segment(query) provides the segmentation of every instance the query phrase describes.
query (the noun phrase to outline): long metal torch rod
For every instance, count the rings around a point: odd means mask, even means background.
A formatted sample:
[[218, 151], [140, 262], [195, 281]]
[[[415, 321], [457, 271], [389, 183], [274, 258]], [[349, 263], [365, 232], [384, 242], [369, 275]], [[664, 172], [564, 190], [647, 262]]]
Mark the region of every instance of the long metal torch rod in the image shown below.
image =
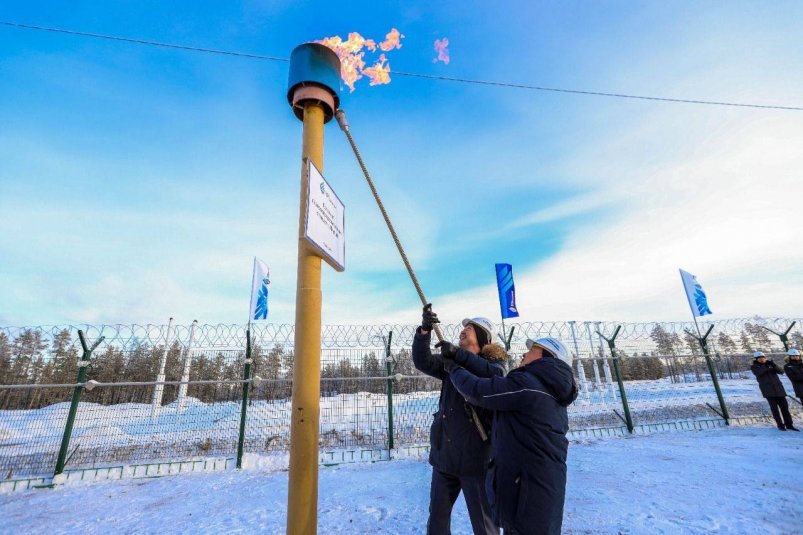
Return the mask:
[[[351, 134], [345, 113], [341, 108], [334, 114], [341, 129], [345, 134], [349, 142], [361, 168], [371, 191], [380, 210], [399, 253], [421, 301], [422, 305], [426, 305], [428, 302], [421, 287], [407, 256], [384, 206], [376, 188]], [[486, 441], [488, 437], [487, 433], [473, 406], [468, 405], [474, 423], [482, 440]], [[439, 326], [436, 324], [433, 329], [439, 342], [444, 341], [444, 337], [440, 330]]]
[[[425, 296], [398, 236], [364, 162], [351, 134], [345, 113], [341, 108], [335, 114], [338, 123], [341, 129], [345, 134], [350, 144], [383, 217], [412, 282], [421, 301], [422, 305], [426, 305], [428, 302]], [[445, 341], [438, 325], [434, 325], [433, 329], [439, 341]]]

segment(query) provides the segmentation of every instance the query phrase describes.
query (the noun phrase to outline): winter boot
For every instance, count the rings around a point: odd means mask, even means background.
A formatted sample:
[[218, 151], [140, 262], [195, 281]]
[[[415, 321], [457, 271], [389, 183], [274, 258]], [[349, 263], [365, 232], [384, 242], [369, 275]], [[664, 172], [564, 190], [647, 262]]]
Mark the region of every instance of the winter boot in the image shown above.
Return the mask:
[[787, 425], [785, 429], [798, 432], [801, 431], [792, 425]]
[[786, 427], [783, 425], [779, 425], [777, 426], [780, 431], [786, 431]]

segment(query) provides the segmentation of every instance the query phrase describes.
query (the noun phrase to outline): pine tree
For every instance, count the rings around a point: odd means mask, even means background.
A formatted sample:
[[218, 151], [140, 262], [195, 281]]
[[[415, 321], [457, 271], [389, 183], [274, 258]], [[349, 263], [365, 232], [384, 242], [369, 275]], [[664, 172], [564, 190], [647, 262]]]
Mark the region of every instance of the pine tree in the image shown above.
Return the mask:
[[[99, 382], [108, 383], [125, 380], [125, 374], [126, 360], [124, 352], [119, 348], [112, 346], [107, 346], [104, 351], [91, 360], [87, 372], [87, 380], [95, 380]], [[126, 399], [122, 388], [97, 388], [90, 392], [83, 392], [82, 400], [100, 403], [105, 405], [121, 403]]]
[[[12, 365], [11, 362], [12, 349], [8, 337], [4, 332], [0, 332], [0, 385], [11, 384], [12, 377], [11, 372]], [[9, 393], [12, 391], [5, 389], [0, 389], [0, 410], [8, 409], [7, 403], [9, 402]]]
[[650, 337], [656, 345], [656, 351], [659, 356], [671, 356], [676, 355], [676, 345], [673, 336], [674, 333], [669, 333], [661, 324], [656, 324], [650, 334]]
[[372, 351], [363, 357], [361, 365], [362, 376], [372, 378], [369, 383], [370, 387], [367, 389], [371, 392], [376, 393], [385, 392], [386, 388], [385, 381], [383, 381], [375, 378], [384, 376], [386, 372], [380, 368], [380, 363], [375, 353]]
[[759, 350], [766, 352], [772, 352], [773, 350], [769, 332], [757, 324], [745, 323], [744, 329], [750, 336]]
[[[135, 340], [125, 355], [125, 368], [123, 372], [124, 381], [141, 382], [149, 382], [155, 380], [157, 374], [160, 354], [153, 351], [151, 346], [139, 340]], [[138, 387], [127, 387], [128, 392], [126, 398], [129, 403], [151, 403], [153, 396], [154, 386], [140, 386]]]
[[726, 354], [730, 355], [738, 352], [737, 344], [724, 332], [720, 332], [717, 337], [716, 344], [719, 350], [722, 354]]
[[747, 332], [743, 329], [740, 333], [740, 344], [742, 348], [745, 353], [754, 353], [754, 345]]
[[12, 354], [12, 348], [7, 335], [3, 332], [0, 332], [0, 384], [11, 384]]
[[686, 346], [689, 350], [692, 355], [697, 356], [701, 354], [700, 344], [697, 338], [693, 335], [688, 332], [684, 332], [684, 341]]
[[34, 381], [37, 377], [35, 367], [41, 359], [43, 352], [47, 347], [46, 343], [42, 340], [42, 332], [32, 329], [23, 329], [11, 345], [12, 357], [11, 374], [12, 384], [27, 384]]

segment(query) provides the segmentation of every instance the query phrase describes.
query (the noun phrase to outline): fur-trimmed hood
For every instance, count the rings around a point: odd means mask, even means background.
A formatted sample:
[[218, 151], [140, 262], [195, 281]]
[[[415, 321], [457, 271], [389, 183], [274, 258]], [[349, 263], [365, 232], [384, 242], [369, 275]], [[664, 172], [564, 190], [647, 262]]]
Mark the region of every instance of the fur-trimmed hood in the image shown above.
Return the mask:
[[480, 356], [491, 362], [504, 362], [508, 361], [508, 355], [502, 347], [494, 343], [490, 343], [483, 346], [480, 352]]

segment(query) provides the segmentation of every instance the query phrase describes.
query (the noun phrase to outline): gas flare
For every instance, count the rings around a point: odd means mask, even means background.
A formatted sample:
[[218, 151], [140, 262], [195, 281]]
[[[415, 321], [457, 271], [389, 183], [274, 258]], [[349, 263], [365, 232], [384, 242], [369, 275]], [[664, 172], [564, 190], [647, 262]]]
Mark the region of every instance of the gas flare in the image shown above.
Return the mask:
[[395, 49], [401, 48], [401, 39], [405, 37], [404, 35], [400, 33], [397, 29], [393, 28], [386, 36], [386, 40], [379, 44], [380, 49], [386, 52]]
[[373, 66], [363, 70], [364, 74], [370, 79], [369, 86], [389, 84], [391, 80], [390, 77], [390, 65], [385, 66], [386, 58], [384, 54], [381, 54], [378, 62]]
[[438, 63], [436, 62], [441, 61], [445, 64], [449, 64], [450, 60], [449, 52], [448, 48], [449, 42], [447, 37], [442, 39], [436, 39], [434, 43], [434, 49], [437, 53], [437, 58], [433, 59], [433, 63]]
[[340, 36], [327, 37], [316, 42], [325, 45], [336, 53], [341, 62], [341, 77], [344, 83], [349, 87], [352, 93], [355, 89], [355, 83], [364, 76], [370, 79], [369, 85], [381, 85], [390, 83], [390, 65], [385, 54], [381, 53], [379, 59], [366, 68], [365, 52], [376, 53], [378, 48], [385, 53], [402, 47], [401, 41], [405, 36], [399, 32], [396, 28], [392, 28], [390, 32], [386, 34], [385, 40], [377, 45], [375, 40], [367, 39], [357, 32], [348, 33], [348, 38], [345, 42]]

